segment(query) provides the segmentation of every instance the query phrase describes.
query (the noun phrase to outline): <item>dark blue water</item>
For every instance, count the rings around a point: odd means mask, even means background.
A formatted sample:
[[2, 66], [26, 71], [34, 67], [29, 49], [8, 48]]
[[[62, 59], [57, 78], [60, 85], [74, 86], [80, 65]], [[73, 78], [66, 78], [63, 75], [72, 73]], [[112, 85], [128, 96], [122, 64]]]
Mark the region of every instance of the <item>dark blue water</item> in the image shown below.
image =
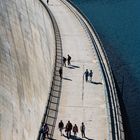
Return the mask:
[[[140, 140], [140, 13], [140, 0], [72, 0], [84, 13], [88, 18], [95, 28], [101, 39], [110, 61], [111, 66], [115, 74], [116, 79], [119, 86], [122, 91], [123, 99], [128, 117], [128, 123], [130, 127], [132, 133], [131, 134], [133, 140]], [[124, 81], [123, 79], [124, 76]]]

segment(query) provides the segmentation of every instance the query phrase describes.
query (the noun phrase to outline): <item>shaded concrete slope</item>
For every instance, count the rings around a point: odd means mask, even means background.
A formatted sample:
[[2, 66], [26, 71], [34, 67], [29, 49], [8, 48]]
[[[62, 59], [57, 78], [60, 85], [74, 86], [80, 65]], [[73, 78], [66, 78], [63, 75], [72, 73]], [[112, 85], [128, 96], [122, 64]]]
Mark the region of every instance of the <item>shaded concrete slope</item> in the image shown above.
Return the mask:
[[0, 0], [0, 140], [34, 140], [37, 138], [38, 132], [47, 101], [48, 95], [50, 89], [53, 72], [55, 57], [55, 46], [54, 33], [52, 25], [49, 16], [38, 0]]

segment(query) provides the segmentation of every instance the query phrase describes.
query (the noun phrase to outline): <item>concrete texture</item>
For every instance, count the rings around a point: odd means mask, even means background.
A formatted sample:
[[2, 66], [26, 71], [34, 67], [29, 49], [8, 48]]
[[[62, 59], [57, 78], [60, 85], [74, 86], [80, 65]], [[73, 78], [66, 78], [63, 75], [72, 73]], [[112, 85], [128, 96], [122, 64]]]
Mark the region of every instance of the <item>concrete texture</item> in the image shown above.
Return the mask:
[[[54, 134], [54, 139], [61, 140], [66, 139], [64, 130], [62, 131], [65, 136], [61, 136], [58, 129], [58, 124], [60, 120], [64, 120], [63, 121], [66, 126], [67, 121], [70, 120], [74, 126], [75, 122], [80, 128], [81, 122], [84, 122], [86, 126], [86, 139], [93, 140], [105, 140], [109, 139], [109, 131], [108, 116], [106, 102], [106, 87], [104, 79], [97, 55], [93, 45], [90, 38], [88, 34], [82, 25], [82, 24], [68, 8], [59, 0], [50, 0], [49, 7], [53, 13], [59, 26], [62, 40], [63, 53], [66, 58], [69, 53], [72, 58], [72, 65], [63, 68], [64, 71], [62, 85], [62, 90], [60, 102], [60, 106]], [[93, 78], [92, 82], [85, 82], [83, 75], [86, 69], [93, 70]], [[78, 138], [82, 140], [80, 131], [79, 129]]]
[[35, 140], [37, 137], [39, 129], [45, 108], [49, 93], [53, 74], [54, 63], [55, 57], [55, 46], [54, 33], [50, 18], [46, 11], [38, 0], [0, 0], [0, 140]]

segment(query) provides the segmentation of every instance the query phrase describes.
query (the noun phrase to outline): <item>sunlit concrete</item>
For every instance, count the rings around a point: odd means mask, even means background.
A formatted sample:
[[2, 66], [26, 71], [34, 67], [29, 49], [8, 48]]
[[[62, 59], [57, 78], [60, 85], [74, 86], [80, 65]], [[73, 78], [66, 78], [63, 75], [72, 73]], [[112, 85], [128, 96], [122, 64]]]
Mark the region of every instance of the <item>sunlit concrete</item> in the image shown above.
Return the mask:
[[0, 0], [0, 140], [33, 140], [37, 139], [38, 134], [46, 105], [49, 93], [52, 80], [54, 66], [55, 56], [55, 40], [53, 27], [49, 16], [46, 10], [38, 0]]

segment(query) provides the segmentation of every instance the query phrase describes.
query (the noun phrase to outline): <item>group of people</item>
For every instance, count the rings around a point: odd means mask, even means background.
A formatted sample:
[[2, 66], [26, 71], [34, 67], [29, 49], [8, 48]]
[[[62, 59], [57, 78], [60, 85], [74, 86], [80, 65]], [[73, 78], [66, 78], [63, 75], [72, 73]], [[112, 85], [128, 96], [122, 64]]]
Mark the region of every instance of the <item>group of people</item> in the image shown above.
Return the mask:
[[[64, 128], [64, 124], [62, 120], [61, 120], [58, 125], [59, 130], [62, 137], [64, 134], [62, 132], [63, 129], [65, 129], [65, 132], [68, 139], [71, 137], [71, 133], [72, 131], [74, 135], [76, 138], [78, 131], [78, 127], [75, 123], [74, 126], [72, 124], [69, 120]], [[45, 140], [47, 135], [47, 138], [49, 138], [49, 128], [47, 123], [44, 123], [42, 127], [40, 132], [42, 133], [42, 139]], [[83, 122], [82, 123], [80, 127], [80, 131], [81, 131], [82, 138], [85, 138], [85, 126]]]
[[85, 80], [87, 83], [88, 80], [88, 76], [90, 78], [90, 82], [92, 82], [93, 73], [91, 69], [89, 72], [87, 68], [84, 74], [85, 76]]
[[[68, 139], [71, 137], [71, 132], [72, 130], [74, 135], [76, 138], [78, 131], [78, 127], [75, 123], [74, 127], [70, 121], [69, 120], [64, 128], [64, 124], [62, 120], [61, 120], [58, 125], [59, 131], [60, 129], [61, 136], [63, 136], [62, 130], [65, 129], [66, 135]], [[83, 139], [85, 136], [85, 126], [83, 122], [82, 123], [80, 129], [82, 137]]]
[[[66, 66], [66, 62], [67, 60], [67, 65], [71, 65], [71, 56], [68, 54], [67, 58], [63, 57], [63, 66], [67, 67]], [[60, 67], [59, 72], [60, 78], [62, 79], [63, 70], [62, 67]]]
[[[90, 80], [90, 82], [92, 82], [93, 72], [91, 69], [90, 72], [87, 68], [85, 72], [84, 71], [85, 79], [86, 82]], [[71, 57], [69, 54], [67, 58], [63, 57], [63, 66], [67, 67], [66, 66], [66, 62], [67, 60], [67, 65], [71, 65]], [[59, 72], [60, 78], [62, 79], [63, 70], [62, 67], [60, 67]]]

